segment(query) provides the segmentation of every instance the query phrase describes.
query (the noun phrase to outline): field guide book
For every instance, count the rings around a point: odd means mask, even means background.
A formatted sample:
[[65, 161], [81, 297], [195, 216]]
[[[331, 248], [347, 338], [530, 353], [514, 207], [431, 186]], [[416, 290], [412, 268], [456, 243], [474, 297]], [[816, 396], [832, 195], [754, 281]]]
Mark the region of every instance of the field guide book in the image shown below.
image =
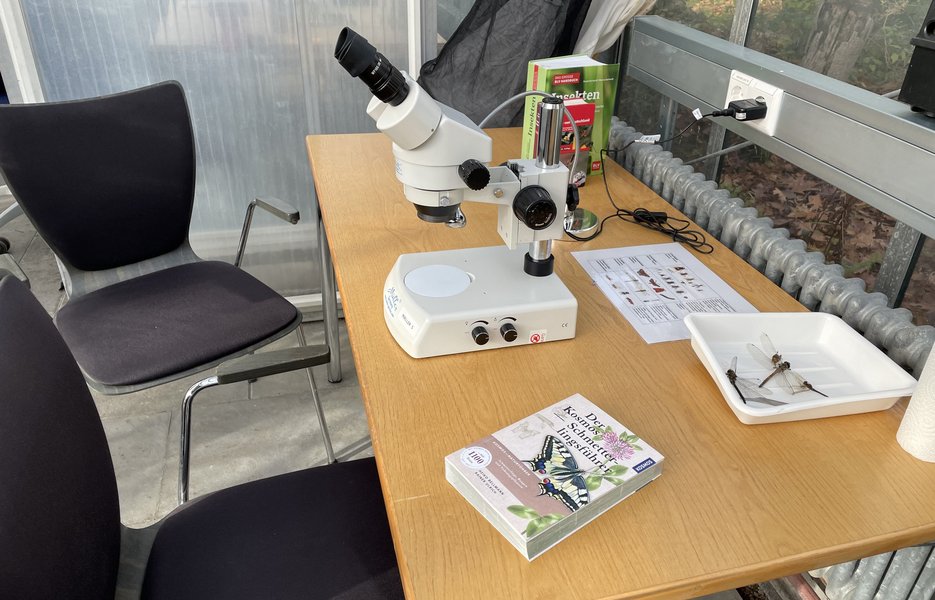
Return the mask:
[[[567, 117], [563, 117], [560, 159], [569, 169], [576, 154], [578, 158], [573, 180], [578, 185], [583, 184], [587, 175], [602, 173], [601, 149], [606, 148], [611, 120], [614, 110], [618, 81], [619, 65], [601, 63], [586, 55], [568, 56], [535, 60], [528, 62], [526, 91], [536, 90], [562, 96], [579, 129], [580, 140], [574, 141], [571, 123]], [[537, 130], [537, 108], [542, 96], [529, 96], [525, 102], [522, 135], [522, 158], [535, 158]]]
[[580, 394], [576, 394], [447, 456], [445, 460], [446, 478], [499, 532], [530, 561], [661, 474], [663, 456], [644, 441]]

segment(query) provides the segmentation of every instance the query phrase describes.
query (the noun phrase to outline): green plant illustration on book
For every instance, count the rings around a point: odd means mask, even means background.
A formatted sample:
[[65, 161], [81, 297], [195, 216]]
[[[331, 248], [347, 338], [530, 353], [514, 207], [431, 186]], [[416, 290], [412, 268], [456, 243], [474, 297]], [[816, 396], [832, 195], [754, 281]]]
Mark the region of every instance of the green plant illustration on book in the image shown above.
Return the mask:
[[615, 460], [624, 460], [632, 458], [636, 451], [641, 451], [644, 449], [636, 443], [640, 441], [639, 437], [633, 434], [629, 434], [625, 431], [618, 435], [613, 431], [611, 427], [598, 427], [595, 429], [597, 433], [592, 439], [594, 441], [599, 441], [603, 442], [604, 446], [611, 454]]
[[533, 537], [536, 534], [562, 519], [564, 515], [554, 514], [540, 515], [537, 511], [529, 507], [522, 505], [511, 505], [506, 508], [513, 514], [521, 518], [530, 519], [524, 532], [527, 538]]
[[[596, 427], [597, 435], [592, 437], [592, 441], [601, 442], [614, 461], [628, 460], [632, 458], [636, 451], [643, 451], [642, 447], [637, 444], [641, 439], [637, 436], [624, 431], [619, 435], [609, 427]], [[627, 467], [620, 465], [615, 465], [605, 468], [609, 459], [594, 469], [598, 472], [585, 478], [590, 491], [598, 488], [604, 480], [616, 485], [622, 484], [623, 480], [619, 478], [627, 471]]]

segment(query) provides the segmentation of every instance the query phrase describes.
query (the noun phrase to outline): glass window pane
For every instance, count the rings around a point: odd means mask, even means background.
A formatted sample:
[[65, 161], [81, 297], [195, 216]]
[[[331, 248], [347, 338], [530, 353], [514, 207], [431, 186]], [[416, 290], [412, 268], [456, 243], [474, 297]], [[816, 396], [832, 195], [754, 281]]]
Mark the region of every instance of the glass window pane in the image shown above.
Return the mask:
[[734, 0], [658, 0], [651, 13], [724, 39], [729, 38], [734, 12], [735, 4]]
[[[648, 135], [652, 134], [663, 133], [665, 115], [666, 97], [631, 77], [626, 77], [623, 84], [617, 116], [638, 131]], [[671, 144], [671, 150], [675, 156], [688, 160], [699, 157], [706, 154], [707, 141], [712, 123], [706, 119], [697, 123], [691, 113], [692, 107], [686, 107], [676, 104], [676, 116], [671, 135], [675, 135], [691, 124], [696, 123]]]
[[[872, 289], [896, 221], [882, 212], [788, 162], [754, 145], [725, 156], [722, 163], [721, 186], [750, 206], [755, 206], [762, 215], [772, 218], [776, 227], [788, 228], [792, 236], [804, 240], [810, 250], [824, 252], [826, 261], [838, 263], [845, 267], [845, 277], [860, 277], [866, 282], [868, 291]], [[739, 143], [741, 138], [729, 134], [727, 144]]]
[[648, 134], [656, 133], [659, 126], [660, 107], [665, 98], [659, 93], [628, 75], [624, 80], [622, 85], [618, 91], [620, 97], [618, 105], [617, 116], [638, 131]]
[[935, 296], [935, 243], [930, 239], [926, 239], [920, 256], [912, 276], [901, 306], [910, 310], [913, 314], [915, 323], [921, 325], [935, 325], [935, 304], [932, 300]]
[[909, 41], [920, 29], [931, 0], [885, 0], [881, 2], [870, 2], [866, 0], [760, 0], [752, 28], [749, 47], [776, 57], [878, 93], [884, 93], [898, 89], [901, 85], [913, 48]]
[[[692, 107], [685, 107], [680, 105], [673, 134], [677, 134], [687, 127], [687, 131], [671, 143], [670, 149], [674, 156], [678, 157], [685, 161], [689, 161], [707, 154], [707, 147], [708, 139], [713, 122], [709, 119], [704, 119], [700, 122], [695, 120], [691, 113]], [[701, 170], [701, 165], [696, 165], [695, 170]]]
[[437, 4], [437, 18], [438, 50], [440, 51], [443, 46], [450, 38], [474, 4], [474, 0], [440, 0]]

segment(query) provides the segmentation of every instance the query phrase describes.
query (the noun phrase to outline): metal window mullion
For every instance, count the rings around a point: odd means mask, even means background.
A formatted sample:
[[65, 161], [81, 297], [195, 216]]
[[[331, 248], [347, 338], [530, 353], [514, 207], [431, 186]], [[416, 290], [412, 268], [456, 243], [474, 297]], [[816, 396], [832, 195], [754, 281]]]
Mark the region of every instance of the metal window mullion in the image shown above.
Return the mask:
[[38, 71], [37, 62], [26, 17], [20, 0], [0, 0], [0, 68], [3, 72], [6, 89], [11, 101], [15, 103], [39, 103], [45, 99]]
[[[746, 47], [749, 41], [753, 21], [758, 5], [758, 0], [737, 0], [730, 34], [728, 40], [733, 43]], [[706, 154], [715, 154], [725, 148], [726, 129], [720, 125], [712, 124], [709, 133], [706, 150]], [[703, 171], [707, 179], [719, 180], [722, 161], [722, 155], [716, 155], [705, 163]]]
[[[658, 126], [658, 130], [662, 140], [668, 140], [674, 135], [678, 104], [673, 98], [663, 97], [660, 102], [660, 108]], [[668, 151], [671, 150], [672, 140], [663, 144], [663, 148]]]
[[625, 26], [623, 31], [612, 49], [612, 56], [614, 56], [614, 60], [619, 66], [618, 73], [617, 92], [614, 105], [613, 115], [620, 115], [621, 103], [627, 72], [629, 53], [633, 26], [631, 21]]
[[881, 267], [874, 284], [874, 291], [881, 292], [887, 296], [889, 307], [896, 307], [900, 306], [907, 290], [926, 237], [919, 232], [903, 222], [898, 222], [890, 239]]
[[414, 79], [418, 78], [421, 67], [425, 62], [435, 57], [437, 53], [437, 0], [407, 0], [408, 42], [408, 64], [410, 74]]

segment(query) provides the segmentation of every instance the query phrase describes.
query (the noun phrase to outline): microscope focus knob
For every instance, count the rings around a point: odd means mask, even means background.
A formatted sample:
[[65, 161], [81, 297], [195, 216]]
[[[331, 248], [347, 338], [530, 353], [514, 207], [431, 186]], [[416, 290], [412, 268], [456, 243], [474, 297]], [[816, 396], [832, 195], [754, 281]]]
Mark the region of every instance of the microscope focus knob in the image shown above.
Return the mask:
[[460, 177], [471, 190], [480, 190], [487, 186], [490, 180], [490, 175], [489, 171], [485, 165], [479, 161], [474, 159], [468, 159], [461, 164], [458, 168], [458, 172]]
[[546, 189], [537, 185], [522, 188], [513, 200], [513, 209], [514, 215], [528, 227], [534, 230], [541, 230], [550, 226], [558, 213], [554, 202]]
[[518, 332], [512, 322], [507, 322], [500, 327], [500, 331], [501, 335], [506, 342], [512, 342], [516, 340], [518, 336]]
[[489, 340], [489, 335], [485, 327], [478, 325], [472, 329], [471, 334], [474, 341], [477, 345], [485, 345]]

